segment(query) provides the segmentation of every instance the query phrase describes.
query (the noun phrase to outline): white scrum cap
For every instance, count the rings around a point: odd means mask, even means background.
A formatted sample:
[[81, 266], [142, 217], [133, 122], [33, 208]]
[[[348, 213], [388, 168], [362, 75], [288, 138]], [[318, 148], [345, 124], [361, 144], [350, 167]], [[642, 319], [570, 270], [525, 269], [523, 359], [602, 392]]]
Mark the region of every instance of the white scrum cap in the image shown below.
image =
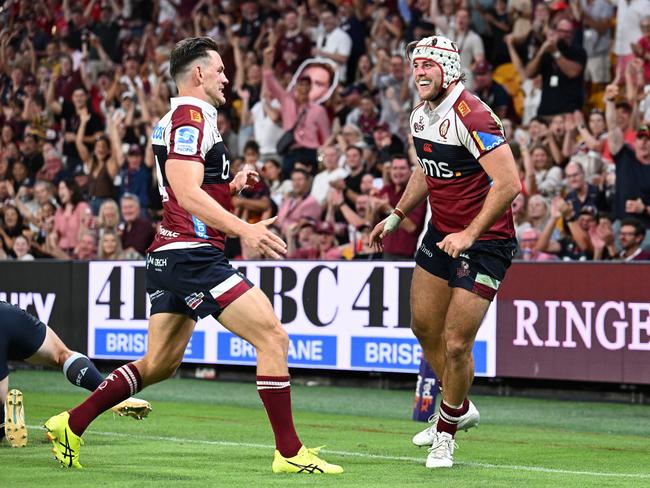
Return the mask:
[[418, 41], [411, 42], [406, 49], [409, 61], [413, 61], [419, 59], [425, 59], [430, 60], [437, 64], [441, 69], [442, 73], [442, 89], [446, 89], [451, 83], [460, 79], [462, 72], [458, 48], [456, 43], [445, 37], [441, 36], [431, 36]]

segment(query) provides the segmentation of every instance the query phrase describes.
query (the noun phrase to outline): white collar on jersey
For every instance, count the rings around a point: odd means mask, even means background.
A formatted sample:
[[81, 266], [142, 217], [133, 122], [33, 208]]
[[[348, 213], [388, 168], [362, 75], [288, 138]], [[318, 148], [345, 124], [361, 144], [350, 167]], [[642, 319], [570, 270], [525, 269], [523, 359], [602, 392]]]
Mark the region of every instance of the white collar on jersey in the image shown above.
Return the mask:
[[442, 116], [449, 111], [457, 100], [464, 89], [465, 88], [462, 82], [459, 82], [453, 89], [432, 112], [438, 115]]
[[174, 97], [170, 99], [171, 106], [172, 110], [182, 105], [194, 105], [200, 107], [203, 111], [206, 116], [216, 119], [217, 115], [217, 109], [205, 101], [195, 97], [189, 96], [182, 96], [178, 97]]

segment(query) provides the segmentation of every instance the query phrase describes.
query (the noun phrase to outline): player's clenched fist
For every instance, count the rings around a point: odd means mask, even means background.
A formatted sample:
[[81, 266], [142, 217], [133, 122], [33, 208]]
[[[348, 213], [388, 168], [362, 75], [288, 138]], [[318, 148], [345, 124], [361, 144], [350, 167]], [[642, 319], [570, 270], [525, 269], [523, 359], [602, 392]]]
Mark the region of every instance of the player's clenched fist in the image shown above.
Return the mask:
[[455, 233], [449, 234], [443, 238], [443, 240], [437, 243], [438, 248], [453, 258], [459, 258], [460, 253], [471, 247], [475, 240], [465, 232]]

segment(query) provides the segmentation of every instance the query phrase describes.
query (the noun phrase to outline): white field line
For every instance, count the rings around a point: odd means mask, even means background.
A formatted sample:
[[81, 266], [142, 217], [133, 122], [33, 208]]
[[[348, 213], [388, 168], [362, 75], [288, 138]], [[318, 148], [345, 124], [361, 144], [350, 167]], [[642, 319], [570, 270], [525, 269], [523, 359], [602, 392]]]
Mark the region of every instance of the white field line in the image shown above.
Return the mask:
[[[485, 463], [457, 461], [456, 465], [481, 468], [511, 470], [555, 474], [634, 479], [650, 479], [650, 473], [622, 473], [602, 472], [570, 470], [532, 466], [508, 465]], [[226, 441], [215, 441], [162, 436], [140, 435], [112, 432], [89, 431], [86, 433], [93, 435], [119, 438], [138, 439], [161, 442], [168, 442], [229, 447], [240, 447], [270, 450], [274, 449], [274, 445]], [[324, 453], [350, 457], [391, 461], [412, 462], [424, 465], [425, 457], [393, 456], [367, 453], [363, 452], [354, 452], [323, 449]], [[44, 430], [42, 426], [27, 426], [32, 429]]]

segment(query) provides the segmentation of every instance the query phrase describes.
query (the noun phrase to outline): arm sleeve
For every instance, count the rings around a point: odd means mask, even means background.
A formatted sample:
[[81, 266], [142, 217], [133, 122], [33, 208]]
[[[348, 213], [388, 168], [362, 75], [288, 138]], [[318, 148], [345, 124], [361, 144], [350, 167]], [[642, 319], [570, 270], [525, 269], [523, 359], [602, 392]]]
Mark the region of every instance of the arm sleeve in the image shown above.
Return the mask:
[[[472, 100], [468, 98], [457, 104], [456, 111], [456, 115], [459, 120], [457, 126], [461, 130], [459, 137], [463, 144], [477, 160], [501, 145], [506, 144], [506, 140], [501, 122], [497, 116], [485, 105], [477, 99]], [[463, 127], [466, 131], [462, 131]]]
[[168, 159], [174, 159], [194, 161], [205, 163], [206, 147], [204, 133], [205, 121], [201, 110], [199, 107], [188, 105], [182, 105], [176, 108], [172, 116]]

